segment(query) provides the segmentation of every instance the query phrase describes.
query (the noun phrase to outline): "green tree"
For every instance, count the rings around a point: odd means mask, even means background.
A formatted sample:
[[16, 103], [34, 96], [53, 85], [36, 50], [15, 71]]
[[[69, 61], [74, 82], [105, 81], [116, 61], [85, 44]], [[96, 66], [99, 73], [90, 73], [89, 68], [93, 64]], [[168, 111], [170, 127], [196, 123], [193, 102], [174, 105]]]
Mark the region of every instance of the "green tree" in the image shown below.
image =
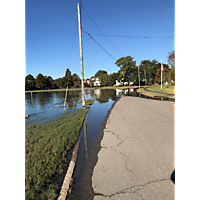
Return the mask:
[[72, 76], [72, 79], [73, 83], [78, 82], [76, 81], [80, 80], [80, 78], [75, 72]]
[[49, 88], [53, 87], [52, 86], [53, 78], [50, 76], [46, 77], [45, 75], [46, 79], [46, 86]]
[[26, 92], [27, 90], [31, 90], [35, 89], [35, 81], [34, 77], [30, 74], [26, 76], [25, 79], [25, 88]]
[[110, 85], [112, 85], [116, 84], [116, 80], [120, 81], [119, 80], [119, 76], [120, 74], [118, 71], [117, 73], [113, 73], [109, 75], [109, 81]]
[[100, 82], [100, 84], [104, 86], [105, 87], [107, 85], [109, 85], [109, 76], [106, 74], [101, 74], [103, 75], [99, 76]]
[[122, 81], [128, 81], [130, 85], [130, 80], [132, 76], [133, 78], [135, 71], [136, 73], [136, 61], [133, 61], [134, 58], [130, 56], [125, 56], [127, 57], [122, 57], [118, 59], [115, 63], [119, 68], [120, 66], [119, 74], [120, 72], [120, 74], [119, 78], [124, 80]]
[[63, 78], [57, 78], [59, 79], [55, 79], [54, 82], [58, 88], [63, 88], [64, 87], [64, 83]]
[[105, 74], [107, 74], [107, 71], [103, 70], [99, 70], [95, 75], [95, 77], [99, 77]]
[[46, 77], [41, 74], [42, 73], [39, 73], [36, 78], [35, 80], [35, 84], [36, 88], [40, 89], [48, 86], [47, 85]]
[[68, 67], [65, 74], [65, 77], [71, 77], [71, 72]]
[[25, 81], [30, 81], [28, 80], [33, 81], [35, 80], [33, 76], [30, 74], [25, 77]]

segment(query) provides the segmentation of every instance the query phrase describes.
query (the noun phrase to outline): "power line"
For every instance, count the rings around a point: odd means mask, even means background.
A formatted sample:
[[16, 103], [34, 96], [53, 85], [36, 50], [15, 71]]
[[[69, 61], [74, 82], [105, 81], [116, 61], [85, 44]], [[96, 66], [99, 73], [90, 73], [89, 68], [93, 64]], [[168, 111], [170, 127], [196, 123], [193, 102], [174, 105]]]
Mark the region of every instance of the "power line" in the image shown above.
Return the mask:
[[103, 35], [101, 36], [104, 36], [116, 50], [123, 56], [123, 55], [112, 43], [106, 36], [96, 23], [94, 21], [87, 12], [82, 5], [81, 6], [86, 13], [93, 22], [101, 32]]
[[102, 34], [104, 35], [100, 34], [96, 34], [90, 33], [90, 35], [106, 36], [109, 37], [121, 37], [136, 38], [176, 38], [174, 37], [168, 36], [164, 37], [154, 36], [153, 37], [149, 36], [129, 36], [115, 35], [106, 35]]
[[116, 61], [116, 59], [109, 53], [107, 53], [109, 52], [105, 50], [93, 37], [87, 32], [82, 29], [83, 32], [87, 34], [88, 34], [88, 36], [96, 42], [106, 53]]

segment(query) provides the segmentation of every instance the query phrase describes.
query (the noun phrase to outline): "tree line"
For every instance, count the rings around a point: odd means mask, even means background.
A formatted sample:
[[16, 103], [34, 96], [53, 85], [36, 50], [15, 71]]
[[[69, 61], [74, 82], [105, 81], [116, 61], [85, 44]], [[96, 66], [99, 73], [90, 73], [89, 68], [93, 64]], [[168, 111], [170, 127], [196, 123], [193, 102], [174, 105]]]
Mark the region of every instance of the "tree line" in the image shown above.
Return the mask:
[[47, 89], [51, 89], [64, 88], [68, 86], [71, 87], [71, 86], [75, 86], [80, 84], [80, 80], [79, 76], [75, 73], [72, 75], [71, 76], [71, 71], [67, 68], [66, 72], [64, 77], [60, 78], [54, 80], [51, 76], [44, 76], [43, 74], [39, 73], [35, 78], [30, 74], [25, 77], [25, 88], [26, 92], [28, 90]]
[[[95, 75], [95, 77], [98, 77], [100, 81], [102, 86], [107, 86], [116, 84], [116, 80], [124, 82], [128, 82], [129, 86], [131, 81], [134, 85], [138, 85], [139, 81], [138, 74], [138, 65], [136, 65], [136, 61], [134, 61], [134, 58], [130, 56], [125, 56], [127, 57], [122, 57], [118, 59], [115, 63], [119, 68], [118, 72], [108, 75], [106, 71], [104, 70], [99, 70]], [[154, 84], [156, 83], [160, 84], [161, 82], [161, 63], [154, 59], [152, 60], [142, 60], [139, 65], [140, 78], [146, 81], [143, 81], [143, 84]], [[167, 82], [170, 83], [175, 81], [175, 51], [170, 51], [167, 56], [168, 60], [168, 64], [163, 64], [163, 68], [164, 70], [162, 73], [162, 78], [163, 82]]]
[[[128, 86], [131, 82], [137, 85], [139, 81], [138, 76], [138, 66], [134, 60], [134, 57], [128, 56], [119, 58], [115, 63], [119, 68], [118, 72], [115, 72], [108, 75], [107, 71], [103, 70], [99, 70], [93, 77], [84, 82], [85, 87], [89, 87], [93, 86], [94, 78], [98, 77], [101, 84], [101, 86], [113, 86], [116, 82], [116, 80], [124, 82], [128, 82]], [[72, 87], [81, 87], [81, 82], [80, 77], [75, 73], [71, 76], [71, 71], [67, 68], [66, 72], [64, 77], [53, 80], [52, 76], [45, 76], [40, 73], [35, 78], [30, 74], [25, 77], [25, 90], [44, 89], [66, 88], [67, 86]], [[161, 83], [161, 63], [154, 59], [152, 60], [142, 60], [139, 65], [140, 73], [140, 78], [145, 80], [145, 84], [150, 84]], [[163, 68], [164, 68], [162, 80], [165, 82], [171, 83], [172, 80], [175, 81], [175, 50], [169, 52], [167, 57], [168, 59], [168, 64], [163, 64]]]

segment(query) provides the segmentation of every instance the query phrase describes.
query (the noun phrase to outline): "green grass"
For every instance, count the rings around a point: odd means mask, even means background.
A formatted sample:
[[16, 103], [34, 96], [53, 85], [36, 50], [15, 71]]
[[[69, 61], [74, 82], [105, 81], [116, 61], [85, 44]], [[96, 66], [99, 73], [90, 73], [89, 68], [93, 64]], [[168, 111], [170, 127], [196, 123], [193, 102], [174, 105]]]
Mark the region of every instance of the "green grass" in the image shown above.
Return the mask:
[[25, 196], [26, 200], [31, 199], [57, 199], [60, 189], [53, 181], [58, 174], [62, 174], [64, 168], [66, 164], [66, 157], [67, 153], [73, 146], [77, 140], [85, 117], [89, 109], [80, 109], [72, 112], [68, 112], [64, 113], [61, 117], [55, 120], [50, 120], [46, 122], [42, 123], [35, 123], [26, 127], [25, 131]]
[[[144, 88], [139, 88], [141, 89], [137, 89], [137, 92], [145, 95], [148, 96], [152, 97], [157, 96], [166, 97], [166, 95], [164, 94], [157, 93], [146, 91], [145, 92]], [[148, 87], [148, 89], [149, 89], [149, 88]]]
[[148, 86], [148, 90], [160, 92], [171, 94], [175, 94], [175, 86], [167, 85], [169, 86], [163, 85], [162, 86], [162, 91], [161, 89], [161, 85], [157, 85], [149, 87]]
[[95, 99], [90, 99], [86, 100], [86, 105], [92, 105], [94, 103]]

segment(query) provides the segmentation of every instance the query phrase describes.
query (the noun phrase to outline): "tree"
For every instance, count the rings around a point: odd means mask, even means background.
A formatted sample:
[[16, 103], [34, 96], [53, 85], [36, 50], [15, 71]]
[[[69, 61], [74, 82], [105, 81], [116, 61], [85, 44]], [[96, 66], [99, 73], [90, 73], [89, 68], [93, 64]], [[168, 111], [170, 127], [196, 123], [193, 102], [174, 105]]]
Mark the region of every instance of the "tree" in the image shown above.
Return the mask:
[[57, 78], [59, 79], [55, 79], [54, 81], [57, 87], [59, 88], [63, 88], [64, 86], [64, 82], [63, 78]]
[[173, 49], [170, 53], [169, 51], [167, 58], [168, 58], [168, 63], [171, 67], [170, 73], [172, 81], [173, 80], [175, 80], [175, 52]]
[[142, 60], [140, 63], [140, 72], [142, 72], [140, 75], [140, 77], [145, 79], [145, 72], [146, 74], [146, 83], [149, 83], [147, 82], [151, 83], [153, 79], [152, 68], [151, 61], [149, 60]]
[[53, 87], [52, 86], [53, 78], [50, 76], [46, 77], [45, 75], [46, 79], [46, 86], [49, 88]]
[[76, 88], [81, 87], [81, 80], [79, 79], [78, 81], [74, 82], [74, 87], [78, 87]]
[[175, 67], [175, 52], [173, 49], [170, 53], [169, 51], [167, 58], [168, 58], [168, 64], [172, 66], [170, 67]]
[[105, 74], [107, 74], [107, 71], [103, 70], [99, 70], [95, 75], [95, 77], [99, 77]]
[[30, 81], [28, 80], [33, 81], [35, 80], [33, 76], [30, 74], [25, 77], [25, 81]]
[[72, 82], [72, 77], [68, 78], [69, 77], [62, 77], [64, 78], [59, 78], [55, 80], [54, 81], [57, 87], [62, 88], [64, 88], [68, 86], [69, 87], [74, 85], [73, 80]]
[[65, 74], [65, 77], [71, 77], [71, 72], [68, 67]]
[[25, 79], [25, 90], [31, 90], [35, 89], [35, 81], [34, 77], [30, 74], [26, 76]]
[[119, 78], [122, 79], [123, 77], [123, 82], [128, 80], [130, 85], [130, 80], [136, 70], [136, 61], [133, 61], [134, 58], [130, 56], [125, 56], [127, 57], [122, 57], [118, 59], [115, 63], [119, 68], [120, 66], [119, 74], [120, 72], [120, 74]]
[[107, 85], [109, 85], [109, 76], [106, 74], [101, 74], [103, 75], [99, 76], [100, 82], [100, 84], [104, 86], [105, 87]]
[[80, 78], [75, 72], [72, 76], [72, 79], [73, 83], [77, 82]]
[[47, 84], [46, 80], [46, 76], [45, 78], [41, 73], [39, 73], [36, 78], [35, 80], [35, 84], [36, 88], [40, 89], [46, 87], [47, 86], [46, 82]]
[[[168, 68], [163, 65], [164, 71], [162, 73], [162, 81], [165, 82], [166, 82], [168, 78], [167, 79]], [[159, 83], [161, 83], [161, 68], [158, 68], [156, 73], [155, 80]]]
[[119, 82], [119, 74], [120, 76], [119, 72], [116, 73], [114, 73], [110, 74], [108, 78], [109, 78], [109, 81], [110, 85], [114, 85], [116, 82], [117, 79]]

